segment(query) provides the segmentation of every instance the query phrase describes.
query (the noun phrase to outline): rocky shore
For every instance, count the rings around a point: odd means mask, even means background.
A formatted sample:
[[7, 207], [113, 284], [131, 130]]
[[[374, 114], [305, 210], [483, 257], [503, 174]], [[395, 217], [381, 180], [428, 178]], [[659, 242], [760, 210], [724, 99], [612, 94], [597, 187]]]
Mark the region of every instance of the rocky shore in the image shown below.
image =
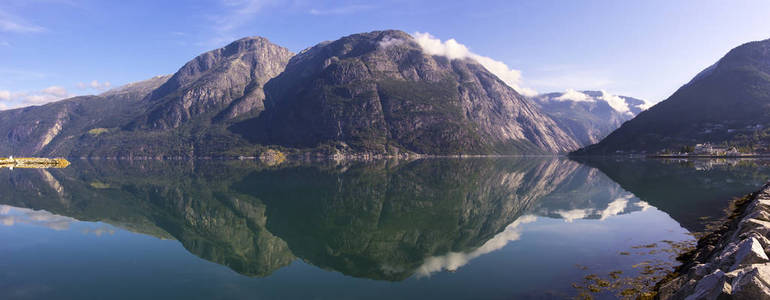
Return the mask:
[[731, 212], [726, 221], [712, 232], [699, 239], [696, 248], [679, 258], [685, 263], [678, 268], [674, 274], [658, 284], [658, 299], [770, 299], [770, 260], [768, 256], [770, 250], [770, 182], [760, 190], [736, 201]]

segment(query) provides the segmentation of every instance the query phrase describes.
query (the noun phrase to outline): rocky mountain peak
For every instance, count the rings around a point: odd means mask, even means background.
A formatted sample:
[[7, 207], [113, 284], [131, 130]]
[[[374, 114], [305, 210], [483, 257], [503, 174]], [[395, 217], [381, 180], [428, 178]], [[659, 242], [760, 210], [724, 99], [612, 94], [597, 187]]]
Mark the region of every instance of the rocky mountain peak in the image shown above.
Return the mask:
[[151, 128], [174, 128], [199, 115], [212, 115], [227, 119], [234, 118], [255, 109], [262, 109], [264, 94], [262, 87], [267, 81], [281, 73], [292, 54], [288, 49], [273, 44], [264, 37], [249, 37], [235, 41], [224, 47], [200, 55], [186, 64], [165, 83], [145, 98], [151, 104], [151, 110], [144, 126]]
[[321, 43], [302, 52], [291, 59], [284, 72], [266, 85], [266, 110], [259, 118], [240, 124], [237, 130], [263, 143], [300, 147], [311, 147], [323, 144], [339, 144], [350, 150], [383, 153], [401, 150], [432, 154], [481, 153], [559, 152], [577, 147], [577, 143], [561, 130], [551, 119], [540, 112], [537, 107], [476, 62], [468, 59], [452, 60], [442, 56], [427, 55], [411, 36], [401, 31], [389, 30], [350, 35], [335, 41]]
[[531, 98], [539, 107], [543, 111], [556, 121], [560, 127], [576, 139], [583, 147], [598, 142], [614, 130], [620, 127], [622, 123], [629, 120], [646, 108], [646, 102], [632, 97], [613, 95], [603, 91], [579, 91], [570, 90], [566, 92], [548, 93], [535, 96]]

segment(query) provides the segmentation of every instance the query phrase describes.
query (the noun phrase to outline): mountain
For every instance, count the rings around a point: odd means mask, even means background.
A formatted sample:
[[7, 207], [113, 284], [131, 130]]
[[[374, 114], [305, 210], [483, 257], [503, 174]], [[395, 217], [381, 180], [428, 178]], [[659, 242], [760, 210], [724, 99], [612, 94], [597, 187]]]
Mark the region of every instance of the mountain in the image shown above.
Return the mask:
[[160, 76], [112, 90], [99, 95], [76, 97], [45, 105], [0, 112], [0, 153], [19, 156], [112, 157], [126, 158], [161, 157], [169, 158], [257, 156], [270, 147], [296, 154], [312, 152], [326, 156], [333, 154], [391, 154], [403, 153], [440, 154], [539, 154], [565, 152], [579, 148], [578, 143], [530, 100], [523, 97], [473, 59], [454, 59], [426, 54], [412, 36], [400, 31], [377, 31], [344, 37], [337, 41], [321, 43], [297, 55], [260, 37], [245, 38], [195, 57], [171, 76]]
[[157, 88], [167, 80], [169, 76], [159, 76], [151, 79], [111, 90], [97, 96], [84, 96], [67, 99], [40, 106], [34, 106], [4, 111], [0, 111], [0, 142], [0, 153], [6, 153], [14, 155], [32, 155], [54, 153], [69, 154], [68, 150], [61, 152], [57, 150], [63, 144], [70, 142], [77, 137], [102, 134], [100, 128], [112, 128], [121, 126], [139, 113], [138, 102], [151, 91]]
[[190, 120], [202, 115], [219, 115], [220, 118], [231, 119], [253, 110], [260, 111], [264, 108], [263, 101], [265, 97], [263, 89], [266, 82], [281, 73], [293, 54], [287, 49], [276, 45], [261, 37], [251, 37], [238, 40], [222, 48], [202, 54], [186, 64], [161, 86], [150, 93], [146, 100], [151, 106], [143, 126], [162, 129], [175, 128]]
[[377, 31], [347, 36], [333, 42], [325, 42], [303, 51], [291, 59], [284, 72], [266, 85], [266, 109], [259, 117], [239, 123], [234, 129], [258, 143], [302, 148], [328, 145], [344, 151], [382, 153], [395, 153], [406, 151], [431, 154], [493, 154], [563, 152], [577, 147], [577, 143], [534, 105], [475, 61], [468, 59], [450, 59], [426, 54], [412, 36], [400, 31]]
[[671, 96], [627, 122], [599, 143], [574, 152], [579, 155], [597, 155], [636, 152], [655, 152], [665, 149], [674, 150], [704, 142], [721, 143], [750, 147], [767, 145], [770, 125], [770, 39], [747, 43], [731, 50], [719, 61], [694, 77], [690, 82], [680, 88]]
[[547, 114], [566, 132], [579, 142], [581, 146], [585, 146], [596, 143], [621, 126], [623, 122], [631, 119], [645, 109], [646, 101], [626, 96], [617, 96], [601, 91], [579, 91], [569, 90], [564, 93], [550, 93], [537, 95], [531, 98], [541, 110]]
[[225, 130], [231, 120], [259, 113], [263, 107], [264, 94], [261, 88], [267, 81], [281, 72], [293, 54], [285, 48], [273, 44], [261, 37], [251, 37], [238, 40], [222, 48], [207, 52], [196, 57], [171, 76], [160, 76], [114, 89], [97, 96], [76, 97], [44, 105], [0, 112], [0, 132], [7, 133], [0, 136], [0, 153], [23, 155], [93, 157], [133, 157], [137, 156], [192, 157], [222, 155], [230, 150], [250, 146], [248, 142]]

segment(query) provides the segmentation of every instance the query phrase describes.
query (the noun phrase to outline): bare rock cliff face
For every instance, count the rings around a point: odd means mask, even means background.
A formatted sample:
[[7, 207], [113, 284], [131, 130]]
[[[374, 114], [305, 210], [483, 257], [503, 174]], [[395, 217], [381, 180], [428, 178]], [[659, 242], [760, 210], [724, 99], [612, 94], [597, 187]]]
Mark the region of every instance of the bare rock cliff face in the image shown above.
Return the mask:
[[334, 42], [325, 42], [304, 51], [291, 59], [284, 72], [266, 85], [266, 110], [259, 117], [239, 124], [236, 129], [261, 143], [300, 147], [312, 147], [327, 144], [363, 152], [386, 153], [405, 151], [432, 154], [502, 154], [562, 152], [577, 148], [578, 144], [557, 126], [553, 120], [539, 111], [537, 107], [473, 60], [451, 60], [445, 57], [427, 55], [409, 34], [399, 31], [378, 31], [344, 37]]
[[266, 82], [281, 73], [293, 54], [287, 49], [276, 45], [261, 37], [239, 39], [223, 48], [204, 53], [186, 64], [165, 83], [149, 95], [146, 100], [150, 102], [151, 108], [144, 127], [160, 129], [175, 128], [197, 116], [205, 114], [219, 113], [218, 118], [232, 119], [252, 110], [262, 110], [265, 96], [262, 88]]

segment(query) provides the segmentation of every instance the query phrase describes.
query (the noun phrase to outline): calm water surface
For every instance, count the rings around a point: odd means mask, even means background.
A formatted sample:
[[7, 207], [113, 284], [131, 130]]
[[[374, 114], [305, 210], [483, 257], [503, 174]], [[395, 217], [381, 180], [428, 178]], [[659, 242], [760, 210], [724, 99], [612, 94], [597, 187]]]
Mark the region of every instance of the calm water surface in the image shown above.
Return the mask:
[[[463, 299], [566, 298], [579, 293], [571, 284], [581, 283], [586, 275], [620, 271], [631, 278], [639, 273], [640, 263], [656, 261], [671, 262], [669, 253], [636, 246], [693, 240], [689, 233], [702, 230], [705, 217], [719, 217], [730, 199], [758, 189], [770, 176], [770, 169], [764, 161], [730, 161], [590, 160], [582, 162], [549, 158], [510, 158], [502, 159], [433, 159], [405, 162], [265, 166], [250, 162], [177, 162], [75, 161], [68, 169], [0, 170], [0, 299], [118, 299], [177, 298], [196, 299], [421, 299], [426, 298]], [[611, 298], [613, 293], [602, 293], [597, 296]]]

